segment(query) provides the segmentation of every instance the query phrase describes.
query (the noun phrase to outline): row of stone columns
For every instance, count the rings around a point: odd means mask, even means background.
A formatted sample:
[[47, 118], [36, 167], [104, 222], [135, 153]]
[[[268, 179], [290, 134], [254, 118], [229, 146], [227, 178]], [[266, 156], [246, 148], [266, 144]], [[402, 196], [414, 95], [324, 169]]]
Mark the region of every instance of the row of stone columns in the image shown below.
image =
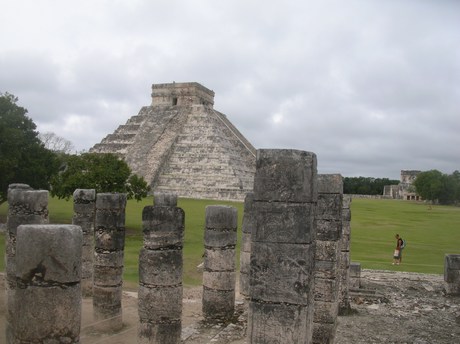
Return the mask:
[[[11, 184], [8, 191], [9, 208], [8, 212], [6, 242], [6, 273], [7, 310], [6, 343], [58, 342], [67, 343], [79, 343], [82, 294], [91, 294], [94, 279], [94, 295], [93, 300], [96, 319], [103, 325], [109, 317], [111, 330], [121, 328], [121, 300], [125, 212], [126, 196], [122, 194], [98, 194], [96, 203], [94, 190], [76, 190], [74, 196], [74, 210], [73, 225], [48, 225], [48, 192], [43, 190], [33, 190], [26, 184]], [[94, 222], [97, 229], [95, 237], [96, 246], [93, 251], [93, 238]], [[82, 292], [82, 282], [86, 290]]]
[[[251, 343], [327, 343], [333, 340], [339, 299], [341, 243], [342, 225], [342, 187], [340, 175], [317, 175], [315, 153], [291, 150], [259, 150], [253, 193], [246, 198], [241, 266], [241, 292], [249, 297], [248, 334]], [[175, 343], [180, 341], [182, 298], [182, 252], [184, 224], [184, 213], [177, 205], [177, 197], [170, 195], [155, 195], [155, 205], [144, 208], [143, 217], [144, 244], [139, 256], [139, 314], [140, 318], [139, 341], [146, 343]], [[113, 331], [122, 327], [121, 304], [126, 195], [120, 194], [98, 194], [95, 203], [92, 191], [77, 190], [75, 194], [75, 214], [73, 222], [83, 228], [80, 249], [87, 258], [81, 259], [83, 265], [94, 266], [92, 289], [95, 318]], [[235, 296], [235, 254], [237, 218], [236, 208], [221, 206], [209, 206], [206, 210], [206, 222], [204, 234], [203, 315], [206, 319], [222, 318], [227, 319], [233, 315]], [[84, 252], [91, 251], [91, 217], [94, 216], [94, 260]], [[90, 276], [89, 268], [82, 276]]]

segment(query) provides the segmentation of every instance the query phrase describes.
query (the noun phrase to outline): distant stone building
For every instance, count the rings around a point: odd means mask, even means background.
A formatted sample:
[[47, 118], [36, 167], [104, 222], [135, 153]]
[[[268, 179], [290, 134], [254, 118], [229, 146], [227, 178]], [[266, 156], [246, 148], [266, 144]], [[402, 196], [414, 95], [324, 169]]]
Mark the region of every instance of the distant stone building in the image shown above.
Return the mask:
[[383, 196], [387, 198], [409, 200], [421, 200], [420, 196], [416, 194], [415, 189], [412, 185], [415, 180], [417, 176], [421, 171], [415, 170], [401, 170], [400, 184], [396, 185], [388, 185], [384, 186]]
[[142, 107], [138, 115], [131, 117], [125, 124], [118, 127], [113, 133], [106, 136], [102, 141], [91, 148], [89, 152], [114, 153], [122, 157], [128, 164], [134, 173], [144, 177], [154, 191], [171, 192], [183, 197], [236, 200], [243, 200], [246, 193], [252, 191], [255, 171], [256, 150], [250, 143], [223, 114], [213, 109], [214, 99], [214, 92], [195, 82], [189, 83], [152, 84], [152, 105]]

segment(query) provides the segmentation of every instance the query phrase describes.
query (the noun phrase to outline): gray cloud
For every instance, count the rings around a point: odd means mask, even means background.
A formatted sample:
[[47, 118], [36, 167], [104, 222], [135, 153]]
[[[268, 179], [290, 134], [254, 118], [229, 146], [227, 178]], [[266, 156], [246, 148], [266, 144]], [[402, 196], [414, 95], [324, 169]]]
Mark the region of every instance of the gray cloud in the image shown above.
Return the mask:
[[294, 148], [317, 152], [320, 172], [339, 172], [347, 176], [368, 176], [398, 178], [400, 169], [438, 169], [447, 173], [459, 168], [460, 125], [458, 100], [460, 96], [460, 4], [456, 1], [314, 1], [292, 1], [285, 3], [258, 1], [207, 1], [195, 2], [130, 0], [106, 1], [55, 2], [49, 1], [26, 1], [6, 3], [0, 17], [0, 64], [0, 90], [15, 94], [42, 131], [52, 131], [72, 141], [79, 150], [88, 149], [150, 102], [151, 83], [197, 81], [216, 92], [215, 108], [225, 114], [257, 148]]

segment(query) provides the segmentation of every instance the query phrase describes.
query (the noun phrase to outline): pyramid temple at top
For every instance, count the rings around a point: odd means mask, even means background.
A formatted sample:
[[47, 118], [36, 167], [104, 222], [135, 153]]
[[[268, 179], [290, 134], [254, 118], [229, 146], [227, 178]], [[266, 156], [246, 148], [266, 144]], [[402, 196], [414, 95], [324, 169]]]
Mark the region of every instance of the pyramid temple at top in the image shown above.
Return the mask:
[[114, 153], [122, 157], [128, 164], [134, 173], [144, 177], [154, 191], [174, 192], [181, 197], [231, 200], [243, 200], [246, 193], [252, 191], [256, 160], [256, 150], [250, 143], [223, 114], [213, 109], [214, 99], [214, 92], [198, 83], [189, 83], [152, 84], [152, 105], [142, 107], [138, 115], [132, 116], [128, 121], [91, 148], [89, 152]]

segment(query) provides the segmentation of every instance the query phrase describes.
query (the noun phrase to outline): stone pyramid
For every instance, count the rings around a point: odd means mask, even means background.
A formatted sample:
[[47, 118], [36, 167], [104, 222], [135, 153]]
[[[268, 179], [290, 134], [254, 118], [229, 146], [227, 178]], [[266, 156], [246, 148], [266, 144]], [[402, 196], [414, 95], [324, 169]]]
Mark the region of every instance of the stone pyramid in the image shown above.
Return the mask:
[[214, 92], [196, 82], [184, 83], [152, 84], [152, 105], [141, 108], [139, 114], [131, 117], [124, 125], [120, 125], [114, 132], [90, 149], [90, 152], [115, 153], [124, 158], [134, 173], [144, 177], [151, 186], [153, 191], [162, 191], [173, 192], [182, 197], [233, 200], [243, 200], [246, 193], [252, 191], [256, 160], [256, 150], [250, 143], [223, 114], [213, 109], [214, 99]]

